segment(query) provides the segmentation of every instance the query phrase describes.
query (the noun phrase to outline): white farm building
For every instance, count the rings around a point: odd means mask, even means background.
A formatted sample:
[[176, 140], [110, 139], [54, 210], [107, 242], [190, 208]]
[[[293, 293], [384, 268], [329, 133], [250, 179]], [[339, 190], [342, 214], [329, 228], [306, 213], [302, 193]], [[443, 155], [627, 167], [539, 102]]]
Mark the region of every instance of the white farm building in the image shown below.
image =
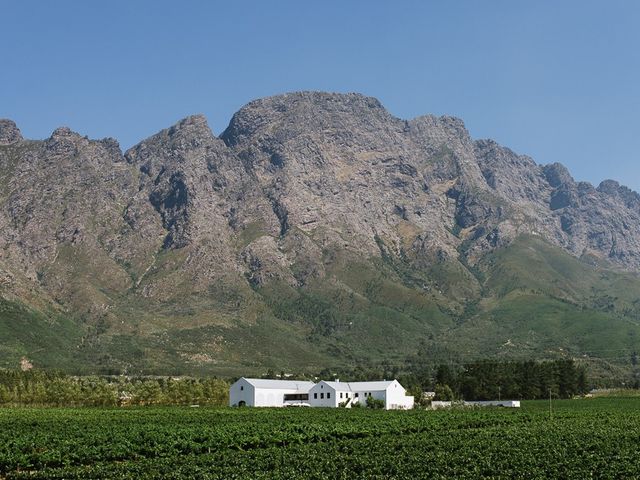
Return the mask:
[[231, 406], [279, 407], [293, 405], [308, 404], [308, 393], [315, 383], [307, 381], [256, 379], [246, 378], [242, 377], [230, 387], [229, 402]]
[[343, 382], [335, 381], [331, 382], [321, 381], [313, 386], [309, 392], [309, 405], [316, 407], [337, 407], [341, 404], [348, 408], [357, 403], [364, 405], [368, 397], [384, 401], [385, 409], [412, 409], [414, 404], [414, 397], [406, 395], [406, 391], [396, 379], [392, 381], [350, 382]]
[[316, 384], [304, 381], [249, 379], [242, 377], [230, 387], [229, 402], [231, 406], [254, 406], [277, 407], [298, 405], [316, 407], [330, 407], [335, 408], [341, 406], [349, 408], [358, 403], [364, 405], [368, 396], [383, 401], [386, 409], [408, 409], [413, 408], [414, 398], [406, 395], [406, 391], [397, 380], [389, 381], [356, 382], [322, 381]]

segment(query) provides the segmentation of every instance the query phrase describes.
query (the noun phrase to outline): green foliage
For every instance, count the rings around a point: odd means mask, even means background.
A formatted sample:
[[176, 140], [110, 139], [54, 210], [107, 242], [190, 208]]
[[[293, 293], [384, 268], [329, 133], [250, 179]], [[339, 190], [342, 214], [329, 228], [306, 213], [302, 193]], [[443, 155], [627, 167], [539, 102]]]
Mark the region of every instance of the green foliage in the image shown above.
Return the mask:
[[197, 404], [222, 406], [228, 403], [228, 383], [219, 379], [110, 377], [73, 377], [57, 371], [47, 371], [33, 370], [25, 372], [13, 370], [0, 370], [0, 406], [63, 406], [67, 407], [88, 406], [97, 406], [110, 407], [118, 405], [184, 405]]
[[455, 370], [444, 364], [438, 367], [435, 379], [436, 384], [435, 391], [437, 400], [452, 400], [449, 394], [442, 391], [445, 387], [450, 390], [453, 397], [457, 391], [465, 400], [529, 399], [548, 398], [550, 392], [556, 398], [568, 398], [587, 393], [589, 389], [585, 368], [578, 365], [570, 358], [543, 362], [527, 361], [512, 361], [508, 362], [490, 361], [467, 362]]
[[366, 407], [372, 409], [383, 409], [385, 408], [385, 404], [384, 400], [375, 398], [373, 396], [369, 395], [366, 399]]
[[453, 401], [456, 399], [454, 393], [449, 385], [437, 383], [434, 390], [435, 394], [434, 400], [443, 401]]
[[420, 385], [416, 383], [406, 388], [406, 394], [409, 396], [413, 396], [414, 400], [414, 408], [424, 407], [428, 405], [429, 400], [423, 398], [423, 391]]

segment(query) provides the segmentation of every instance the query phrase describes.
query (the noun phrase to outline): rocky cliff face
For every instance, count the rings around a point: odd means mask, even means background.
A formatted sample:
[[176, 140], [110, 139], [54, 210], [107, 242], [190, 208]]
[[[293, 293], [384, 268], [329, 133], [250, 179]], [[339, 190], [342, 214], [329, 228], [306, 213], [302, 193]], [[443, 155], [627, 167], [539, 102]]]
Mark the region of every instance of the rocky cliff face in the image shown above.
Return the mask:
[[[114, 335], [153, 336], [156, 351], [167, 329], [212, 326], [255, 325], [266, 315], [279, 316], [267, 292], [275, 288], [295, 297], [320, 284], [357, 298], [358, 290], [336, 274], [337, 265], [388, 263], [404, 285], [445, 311], [460, 315], [481, 298], [487, 257], [525, 237], [536, 237], [574, 257], [623, 271], [636, 272], [640, 269], [640, 195], [610, 179], [596, 187], [575, 180], [561, 164], [543, 166], [490, 140], [472, 140], [459, 118], [426, 116], [406, 121], [391, 116], [377, 100], [357, 94], [302, 92], [255, 100], [238, 111], [220, 137], [214, 136], [202, 115], [191, 116], [122, 153], [115, 139], [92, 140], [61, 127], [44, 141], [24, 140], [14, 122], [0, 119], [0, 295], [51, 315], [63, 314], [81, 319], [85, 334], [81, 344], [94, 345], [114, 340]], [[205, 355], [196, 348], [177, 353], [184, 358], [213, 358], [224, 349], [225, 334], [216, 335]], [[304, 328], [305, 313], [298, 313], [289, 328]]]
[[333, 230], [332, 240], [341, 237], [346, 247], [353, 243], [358, 255], [379, 255], [376, 237], [382, 238], [398, 252], [403, 248], [414, 252], [435, 251], [456, 257], [460, 254], [468, 256], [472, 263], [495, 247], [507, 244], [520, 234], [537, 234], [578, 256], [589, 253], [607, 259], [622, 268], [637, 269], [640, 265], [638, 194], [609, 180], [596, 189], [585, 183], [576, 183], [562, 165], [538, 166], [532, 159], [519, 155], [489, 140], [473, 141], [459, 119], [427, 116], [408, 121], [394, 118], [374, 99], [352, 94], [299, 93], [280, 96], [252, 102], [237, 113], [221, 137], [271, 203], [279, 221], [281, 236], [295, 227], [309, 233], [322, 229]]

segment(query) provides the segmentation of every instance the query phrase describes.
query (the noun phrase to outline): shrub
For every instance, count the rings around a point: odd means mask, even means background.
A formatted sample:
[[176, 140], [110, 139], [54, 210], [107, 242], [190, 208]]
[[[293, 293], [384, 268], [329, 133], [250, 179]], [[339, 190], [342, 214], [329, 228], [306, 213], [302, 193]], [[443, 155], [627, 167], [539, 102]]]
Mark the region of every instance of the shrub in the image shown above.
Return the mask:
[[385, 405], [384, 401], [380, 399], [376, 399], [371, 396], [368, 396], [366, 400], [366, 405], [368, 408], [377, 409], [384, 409]]
[[435, 395], [434, 400], [443, 401], [451, 401], [455, 400], [455, 396], [452, 390], [448, 385], [444, 384], [437, 384], [435, 387]]

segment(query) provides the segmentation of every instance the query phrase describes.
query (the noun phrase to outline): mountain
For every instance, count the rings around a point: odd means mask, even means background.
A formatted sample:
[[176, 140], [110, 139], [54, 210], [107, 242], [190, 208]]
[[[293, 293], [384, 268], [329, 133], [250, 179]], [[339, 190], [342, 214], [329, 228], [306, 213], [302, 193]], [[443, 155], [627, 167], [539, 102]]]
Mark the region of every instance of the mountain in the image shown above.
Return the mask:
[[0, 120], [0, 365], [15, 366], [23, 356], [40, 366], [83, 372], [127, 372], [240, 374], [266, 369], [315, 370], [325, 367], [458, 359], [580, 357], [602, 369], [625, 368], [640, 345], [640, 195], [610, 179], [597, 186], [575, 181], [562, 164], [541, 165], [490, 140], [473, 140], [460, 119], [427, 115], [406, 121], [393, 116], [376, 99], [357, 94], [299, 92], [252, 101], [236, 113], [222, 135], [214, 136], [203, 115], [190, 116], [123, 153], [115, 139], [91, 140], [64, 127], [56, 129], [47, 140], [26, 140], [11, 120]]

